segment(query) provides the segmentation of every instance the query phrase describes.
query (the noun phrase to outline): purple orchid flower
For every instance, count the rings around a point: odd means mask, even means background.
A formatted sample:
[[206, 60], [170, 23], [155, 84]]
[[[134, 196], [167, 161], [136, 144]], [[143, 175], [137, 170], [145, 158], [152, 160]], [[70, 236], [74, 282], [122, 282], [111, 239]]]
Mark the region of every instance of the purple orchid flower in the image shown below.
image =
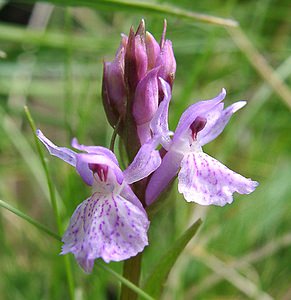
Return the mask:
[[[247, 103], [244, 101], [239, 101], [224, 109], [223, 101], [227, 92], [223, 89], [221, 93], [213, 99], [199, 102], [190, 106], [182, 115], [175, 132], [173, 138], [169, 143], [168, 136], [166, 142], [161, 138], [161, 145], [168, 151], [164, 157], [160, 166], [153, 174], [146, 189], [146, 202], [148, 206], [155, 201], [159, 195], [168, 185], [178, 172], [178, 190], [188, 202], [194, 202], [204, 205], [217, 205], [222, 206], [233, 201], [232, 193], [248, 194], [254, 191], [258, 184], [257, 182], [246, 178], [232, 171], [216, 160], [202, 151], [202, 146], [208, 143], [217, 137], [223, 130], [233, 113], [243, 107]], [[167, 128], [167, 116], [163, 118], [163, 128]], [[168, 85], [165, 81], [163, 85]]]
[[72, 147], [84, 152], [78, 153], [67, 148], [56, 146], [38, 130], [37, 135], [40, 140], [45, 146], [50, 154], [58, 157], [76, 168], [76, 169], [86, 184], [92, 186], [93, 190], [91, 197], [81, 203], [77, 208], [71, 218], [70, 223], [62, 239], [63, 245], [61, 254], [73, 253], [80, 266], [88, 273], [92, 271], [95, 259], [102, 258], [105, 262], [126, 260], [140, 252], [148, 245], [147, 232], [149, 225], [149, 221], [146, 213], [141, 203], [130, 188], [129, 184], [139, 180], [147, 176], [151, 173], [160, 165], [161, 161], [158, 151], [152, 149], [148, 152], [146, 146], [141, 148], [136, 157], [129, 167], [123, 173], [119, 167], [117, 160], [113, 152], [103, 147], [80, 145], [75, 138], [72, 142]]

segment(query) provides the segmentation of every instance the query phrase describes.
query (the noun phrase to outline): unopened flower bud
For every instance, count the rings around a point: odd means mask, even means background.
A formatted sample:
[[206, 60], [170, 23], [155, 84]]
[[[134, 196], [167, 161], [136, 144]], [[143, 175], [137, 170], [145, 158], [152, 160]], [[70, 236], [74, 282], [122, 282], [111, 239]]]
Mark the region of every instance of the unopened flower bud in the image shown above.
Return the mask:
[[161, 35], [160, 44], [160, 48], [163, 48], [166, 36], [167, 24], [166, 18], [165, 20], [164, 18], [163, 28], [162, 37]]
[[175, 75], [176, 65], [171, 42], [165, 39], [166, 33], [166, 22], [165, 20], [160, 45], [150, 33], [145, 31], [145, 21], [142, 19], [136, 31], [131, 27], [128, 37], [123, 35], [122, 41], [113, 62], [104, 64], [104, 73], [102, 94], [105, 110], [110, 123], [114, 128], [121, 116], [121, 124], [119, 128], [118, 133], [124, 141], [128, 153], [131, 158], [136, 154], [140, 145], [145, 143], [151, 136], [150, 123], [158, 108], [159, 103], [164, 99], [164, 93], [158, 78], [160, 77], [167, 81], [172, 88]]
[[153, 117], [153, 116], [157, 110], [158, 106], [158, 100], [159, 96], [158, 91], [158, 82], [157, 75], [159, 71], [159, 68], [155, 68], [147, 73], [147, 75], [141, 80], [137, 86], [134, 99], [133, 105], [133, 109], [132, 114], [133, 112], [134, 119], [137, 125], [138, 133], [142, 145], [146, 141], [149, 136], [150, 138], [150, 130], [149, 123]]
[[126, 92], [124, 80], [124, 55], [125, 50], [126, 36], [124, 36], [121, 43], [120, 47], [117, 52], [114, 61], [110, 62], [104, 62], [102, 93], [103, 102], [106, 114], [109, 121], [112, 126], [115, 126], [119, 118], [125, 116], [126, 104]]
[[150, 32], [146, 32], [146, 41], [145, 39], [147, 55], [148, 65], [148, 70], [150, 70], [154, 68], [156, 61], [156, 60], [160, 53], [160, 47], [158, 43]]
[[173, 81], [174, 83], [176, 68], [176, 62], [173, 51], [172, 44], [170, 40], [166, 40], [163, 44], [159, 55], [156, 62], [156, 67], [160, 66], [160, 70], [158, 76], [162, 78], [169, 83], [172, 88], [173, 84]]
[[139, 35], [138, 33], [135, 38], [135, 56], [137, 67], [137, 75], [139, 82], [145, 75], [147, 70], [148, 60], [145, 42], [145, 36], [143, 35]]
[[158, 82], [157, 75], [160, 68], [156, 68], [147, 73], [147, 74], [139, 83], [136, 89], [134, 101], [133, 106], [133, 115], [137, 124], [139, 125], [150, 121], [157, 109], [158, 105]]
[[129, 34], [125, 57], [125, 80], [130, 95], [133, 94], [138, 83], [145, 75], [147, 70], [147, 55], [145, 41], [145, 27], [144, 20], [142, 20], [135, 34], [132, 27]]

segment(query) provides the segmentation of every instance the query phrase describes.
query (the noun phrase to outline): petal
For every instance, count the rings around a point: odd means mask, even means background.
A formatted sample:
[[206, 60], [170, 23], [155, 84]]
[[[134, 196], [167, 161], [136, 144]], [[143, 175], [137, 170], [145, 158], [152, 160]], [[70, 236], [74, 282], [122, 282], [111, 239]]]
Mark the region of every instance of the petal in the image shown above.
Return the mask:
[[[116, 54], [115, 59], [111, 62], [104, 62], [103, 85], [104, 90], [104, 95], [107, 94], [108, 98], [103, 99], [105, 104], [109, 104], [112, 108], [118, 112], [120, 116], [124, 116], [126, 108], [126, 89], [124, 81], [124, 61], [125, 49], [121, 42], [121, 45]], [[109, 103], [106, 101], [109, 100]]]
[[141, 125], [136, 125], [136, 128], [139, 140], [141, 145], [145, 144], [146, 143], [151, 140], [152, 137], [150, 127], [150, 122], [148, 122]]
[[169, 135], [171, 134], [168, 127], [168, 113], [169, 105], [171, 98], [171, 90], [170, 86], [166, 81], [161, 78], [159, 78], [162, 88], [164, 94], [164, 98], [161, 102], [156, 112], [151, 121], [150, 125], [153, 135], [161, 138], [161, 142], [162, 146], [166, 149], [168, 149], [170, 141]]
[[133, 161], [123, 173], [125, 180], [128, 184], [138, 181], [146, 177], [156, 170], [160, 166], [161, 162], [161, 158], [159, 152], [155, 149], [158, 143], [154, 138], [151, 141], [143, 145], [139, 150]]
[[104, 147], [98, 146], [87, 146], [80, 144], [79, 143], [77, 139], [78, 138], [73, 138], [71, 143], [72, 147], [81, 151], [84, 151], [88, 153], [102, 155], [106, 156], [110, 159], [117, 165], [118, 165], [118, 162], [116, 157], [114, 153], [110, 150]]
[[157, 58], [155, 67], [162, 66], [159, 70], [159, 77], [161, 77], [165, 80], [172, 86], [175, 78], [176, 66], [176, 62], [172, 46], [172, 42], [170, 40], [166, 40], [163, 44], [159, 55]]
[[155, 63], [157, 58], [160, 53], [160, 47], [158, 43], [152, 35], [151, 33], [147, 32], [146, 31], [145, 41], [146, 45], [146, 49], [148, 60], [148, 70], [151, 70], [153, 67], [154, 69]]
[[181, 169], [178, 175], [178, 191], [183, 194], [186, 200], [190, 202], [195, 202], [204, 205], [214, 205], [223, 206], [228, 203], [232, 203], [233, 199], [232, 195], [235, 191], [241, 194], [248, 194], [254, 191], [258, 184], [258, 183], [242, 176], [234, 172], [210, 156], [202, 152], [198, 153], [190, 153], [185, 155], [181, 163]]
[[202, 146], [208, 143], [216, 138], [223, 130], [229, 121], [232, 115], [237, 111], [246, 105], [247, 101], [239, 101], [226, 108], [226, 109], [221, 111], [217, 110], [215, 111], [211, 111], [208, 115], [204, 116], [207, 118], [207, 122], [205, 127], [202, 131], [198, 133], [198, 137], [197, 138], [199, 142], [200, 145]]
[[123, 199], [124, 198], [129, 201], [134, 205], [141, 209], [146, 215], [146, 212], [143, 207], [142, 203], [140, 201], [134, 193], [131, 188], [128, 184], [124, 184], [123, 188], [120, 193], [120, 195]]
[[45, 137], [41, 131], [42, 130], [37, 129], [36, 134], [39, 139], [45, 146], [51, 155], [55, 156], [61, 159], [66, 162], [75, 167], [76, 165], [76, 157], [77, 153], [67, 148], [63, 147], [59, 147], [52, 143], [49, 139]]
[[139, 81], [145, 76], [147, 69], [148, 62], [146, 48], [145, 41], [145, 37], [144, 28], [139, 32], [137, 31], [135, 38], [135, 42], [134, 49], [136, 61], [137, 71], [137, 73]]
[[124, 260], [136, 255], [143, 250], [146, 245], [148, 245], [147, 232], [149, 226], [149, 222], [146, 213], [119, 195], [98, 197], [94, 195], [80, 204], [75, 211], [70, 221], [68, 228], [65, 233], [62, 240], [64, 243], [61, 254], [72, 252], [83, 269], [88, 273], [92, 271], [94, 260], [101, 257], [105, 262]]
[[76, 168], [78, 172], [86, 184], [91, 185], [93, 184], [93, 173], [91, 169], [89, 168], [89, 164], [99, 164], [108, 166], [113, 172], [115, 174], [115, 178], [110, 178], [109, 181], [110, 179], [113, 183], [117, 182], [120, 186], [123, 180], [123, 175], [121, 170], [111, 159], [104, 155], [90, 154], [80, 153], [82, 154], [77, 154], [77, 159]]
[[149, 122], [153, 117], [157, 110], [158, 106], [158, 82], [157, 75], [160, 68], [155, 68], [148, 72], [146, 76], [139, 82], [136, 88], [133, 104], [132, 113], [134, 117], [136, 124], [140, 125]]
[[206, 114], [215, 108], [224, 99], [226, 95], [226, 93], [225, 89], [222, 89], [221, 93], [214, 98], [210, 100], [202, 101], [200, 101], [190, 106], [182, 115], [180, 119], [174, 135], [173, 140], [174, 143], [179, 140], [184, 133], [188, 130], [190, 126], [198, 116], [202, 116]]
[[149, 205], [153, 203], [157, 199], [161, 192], [165, 190], [165, 189], [171, 181], [176, 175], [180, 166], [181, 161], [183, 157], [183, 155], [179, 153], [173, 151], [169, 151], [163, 158], [162, 162], [159, 168], [155, 171], [151, 177], [146, 189], [145, 200], [146, 198], [146, 204]]

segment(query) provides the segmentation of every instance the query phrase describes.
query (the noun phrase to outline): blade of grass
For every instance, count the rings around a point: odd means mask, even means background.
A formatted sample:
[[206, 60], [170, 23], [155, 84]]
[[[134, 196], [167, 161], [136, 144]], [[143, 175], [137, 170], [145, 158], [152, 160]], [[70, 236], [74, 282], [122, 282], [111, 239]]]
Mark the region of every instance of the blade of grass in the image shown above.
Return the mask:
[[[285, 234], [274, 240], [271, 240], [261, 247], [227, 264], [228, 265], [239, 270], [245, 267], [263, 260], [270, 256], [275, 254], [283, 248], [291, 246], [291, 232]], [[208, 276], [196, 286], [191, 288], [186, 294], [190, 296], [186, 299], [193, 297], [194, 299], [200, 293], [207, 290], [210, 290], [214, 285], [219, 283], [223, 278], [222, 276], [216, 273], [212, 273], [212, 274]]]
[[57, 234], [45, 226], [27, 215], [16, 208], [7, 203], [2, 200], [0, 200], [0, 206], [10, 211], [21, 218], [25, 220], [34, 226], [38, 229], [44, 232], [59, 241], [61, 241], [61, 237]]
[[7, 58], [7, 55], [4, 51], [0, 50], [0, 59], [4, 59]]
[[[264, 81], [261, 86], [251, 98], [247, 108], [243, 113], [242, 111], [240, 118], [233, 122], [235, 125], [228, 129], [227, 133], [225, 133], [224, 141], [224, 145], [220, 151], [218, 151], [220, 159], [226, 160], [233, 151], [239, 139], [238, 137], [242, 136], [243, 132], [247, 126], [251, 121], [268, 101], [273, 91], [271, 87]], [[285, 60], [275, 71], [281, 79], [282, 81], [289, 77], [291, 73], [291, 56]]]
[[[221, 26], [235, 27], [238, 26], [237, 21], [230, 19], [222, 18], [210, 15], [194, 12], [187, 10], [182, 9], [178, 7], [171, 5], [161, 4], [149, 2], [121, 0], [101, 0], [97, 1], [93, 0], [70, 0], [69, 5], [74, 6], [89, 7], [101, 10], [112, 11], [119, 11], [123, 10], [127, 12], [131, 11], [146, 12], [153, 13], [165, 16], [172, 16], [190, 20], [208, 23]], [[46, 2], [49, 2], [63, 6], [66, 2], [59, 0], [46, 0]], [[34, 1], [28, 1], [31, 2], [36, 2]]]
[[66, 57], [64, 67], [64, 79], [65, 83], [64, 90], [65, 99], [64, 104], [64, 123], [68, 133], [67, 137], [69, 143], [73, 135], [73, 120], [74, 112], [73, 114], [74, 104], [73, 80], [72, 67], [72, 47], [70, 41], [73, 35], [72, 32], [72, 18], [70, 13], [69, 8], [66, 8], [64, 13], [66, 38]]
[[[67, 49], [67, 41], [66, 34], [61, 32], [51, 31], [49, 30], [45, 32], [34, 29], [25, 29], [21, 27], [8, 25], [0, 24], [0, 40], [29, 44], [40, 46], [45, 46], [53, 48], [62, 49]], [[94, 53], [99, 52], [101, 48], [105, 48], [112, 44], [111, 42], [105, 39], [101, 39], [97, 36], [83, 35], [76, 35], [71, 37], [70, 42], [71, 47], [76, 51], [90, 52]]]
[[[25, 220], [43, 232], [49, 235], [58, 241], [61, 242], [61, 236], [56, 233], [55, 233], [45, 226], [27, 215], [16, 208], [10, 205], [2, 200], [0, 200], [0, 206], [10, 211], [21, 218]], [[96, 262], [96, 263], [99, 267], [107, 272], [117, 279], [119, 281], [134, 291], [141, 297], [144, 299], [149, 300], [154, 300], [154, 298], [153, 298], [146, 293], [141, 289], [119, 274], [110, 268], [106, 266], [100, 262]], [[65, 256], [63, 257], [67, 257], [69, 256]]]
[[231, 28], [225, 27], [232, 38], [237, 45], [240, 50], [245, 54], [250, 63], [266, 82], [270, 85], [280, 98], [284, 101], [287, 106], [291, 109], [291, 92], [287, 85], [285, 84], [255, 47], [248, 37], [241, 28]]
[[183, 234], [179, 239], [175, 241], [175, 242], [162, 257], [150, 274], [143, 285], [145, 290], [150, 294], [159, 299], [161, 295], [165, 282], [171, 270], [178, 258], [189, 242], [193, 238], [197, 232], [199, 228], [202, 223], [201, 219], [199, 219], [191, 225]]
[[[59, 213], [57, 203], [56, 195], [54, 186], [49, 173], [48, 167], [45, 160], [39, 141], [36, 134], [36, 127], [31, 115], [29, 111], [27, 106], [24, 107], [24, 108], [28, 121], [33, 132], [34, 137], [37, 150], [47, 181], [50, 197], [51, 202], [53, 209], [57, 225], [58, 231], [58, 232], [61, 236], [62, 232], [62, 224]], [[69, 288], [70, 296], [71, 299], [75, 299], [75, 290], [73, 278], [71, 265], [68, 256], [64, 256], [64, 261], [67, 278]]]
[[45, 183], [45, 177], [41, 171], [41, 167], [34, 152], [32, 148], [23, 135], [17, 127], [12, 119], [5, 112], [0, 105], [0, 120], [1, 118], [0, 126], [2, 126], [3, 130], [24, 160], [31, 171], [36, 181], [39, 185], [42, 191], [47, 198], [50, 199]]
[[56, 219], [57, 226], [59, 234], [61, 234], [62, 230], [62, 226], [61, 221], [59, 217], [57, 202], [56, 198], [55, 189], [53, 183], [49, 174], [48, 166], [47, 166], [44, 155], [41, 148], [40, 143], [37, 137], [36, 132], [37, 129], [27, 106], [25, 106], [24, 109], [30, 126], [32, 130], [39, 158], [40, 158], [41, 164], [44, 171], [48, 187], [51, 202]]
[[202, 262], [213, 271], [221, 276], [230, 283], [242, 292], [249, 297], [253, 299], [264, 300], [270, 300], [275, 299], [265, 292], [260, 289], [256, 284], [249, 279], [242, 275], [232, 267], [229, 266], [225, 263], [215, 256], [208, 253], [204, 250], [200, 249], [197, 253], [193, 253], [194, 256], [198, 258], [200, 262]]
[[137, 294], [144, 299], [150, 300], [154, 300], [154, 298], [149, 295], [141, 289], [131, 282], [122, 276], [100, 262], [96, 262], [98, 266], [112, 275], [122, 283], [132, 290]]

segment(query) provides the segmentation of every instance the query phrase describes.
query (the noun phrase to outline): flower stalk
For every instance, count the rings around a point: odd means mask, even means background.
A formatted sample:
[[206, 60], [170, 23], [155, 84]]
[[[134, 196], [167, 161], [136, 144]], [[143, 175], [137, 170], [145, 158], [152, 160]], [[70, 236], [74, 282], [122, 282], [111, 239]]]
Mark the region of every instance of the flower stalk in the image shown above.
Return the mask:
[[[127, 279], [131, 282], [137, 286], [139, 286], [141, 271], [142, 257], [143, 253], [139, 253], [138, 255], [129, 259], [125, 261], [124, 260], [123, 269], [123, 277]], [[126, 285], [123, 284], [121, 288], [120, 300], [136, 300], [138, 296], [135, 292]]]

